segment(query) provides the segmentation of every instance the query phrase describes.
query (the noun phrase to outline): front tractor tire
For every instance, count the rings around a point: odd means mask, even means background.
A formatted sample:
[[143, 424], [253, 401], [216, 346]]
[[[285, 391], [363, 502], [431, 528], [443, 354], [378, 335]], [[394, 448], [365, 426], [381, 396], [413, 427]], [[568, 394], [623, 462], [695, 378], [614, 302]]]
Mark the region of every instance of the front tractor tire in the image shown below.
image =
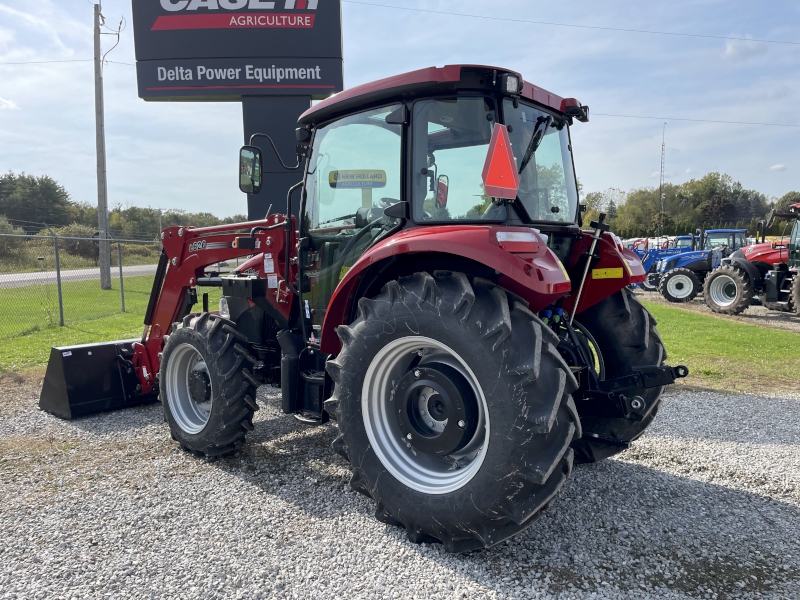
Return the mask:
[[[667, 357], [666, 349], [656, 328], [657, 322], [629, 289], [623, 289], [579, 314], [581, 325], [588, 329], [603, 359], [605, 378], [610, 379], [630, 375], [636, 366], [661, 366]], [[576, 462], [585, 463], [597, 462], [624, 451], [631, 443], [641, 436], [654, 419], [657, 414], [663, 387], [625, 391], [627, 396], [640, 396], [650, 409], [643, 421], [622, 418], [582, 417], [583, 437], [574, 444]], [[582, 400], [577, 404], [580, 412]]]
[[253, 414], [258, 408], [255, 400], [258, 383], [250, 372], [256, 360], [246, 350], [247, 340], [236, 329], [234, 323], [215, 315], [205, 314], [187, 316], [181, 324], [176, 323], [164, 346], [159, 377], [161, 401], [173, 438], [186, 450], [200, 456], [217, 457], [233, 453], [243, 444], [247, 433], [253, 430]]
[[739, 315], [751, 306], [755, 294], [748, 275], [741, 269], [732, 265], [722, 265], [707, 277], [704, 286], [704, 298], [706, 304], [712, 312], [728, 315]]
[[553, 501], [572, 471], [572, 442], [581, 436], [580, 423], [571, 394], [578, 384], [556, 349], [558, 338], [523, 305], [510, 300], [505, 291], [486, 280], [468, 278], [462, 273], [435, 272], [433, 276], [423, 272], [387, 284], [376, 299], [361, 298], [358, 317], [351, 325], [337, 328], [343, 351], [326, 366], [335, 384], [333, 397], [325, 404], [340, 429], [333, 448], [353, 465], [351, 487], [375, 500], [378, 521], [405, 527], [408, 539], [414, 543], [441, 542], [449, 552], [468, 552], [492, 546], [530, 527]]
[[696, 297], [702, 288], [700, 281], [695, 273], [689, 269], [681, 268], [676, 268], [664, 274], [660, 280], [658, 288], [659, 293], [667, 300], [674, 303], [682, 303], [691, 301]]

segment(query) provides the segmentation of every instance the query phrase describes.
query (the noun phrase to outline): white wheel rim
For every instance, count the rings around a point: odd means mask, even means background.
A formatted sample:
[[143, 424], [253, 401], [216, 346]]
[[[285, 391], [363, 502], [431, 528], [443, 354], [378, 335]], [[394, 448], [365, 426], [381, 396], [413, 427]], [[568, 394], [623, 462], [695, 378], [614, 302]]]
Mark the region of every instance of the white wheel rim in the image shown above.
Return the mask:
[[[207, 366], [203, 358], [194, 346], [185, 343], [176, 347], [171, 353], [165, 374], [164, 386], [170, 411], [177, 425], [185, 432], [192, 435], [200, 433], [206, 426], [210, 417], [214, 394]], [[192, 390], [189, 379], [196, 376], [205, 377], [208, 383], [210, 394], [210, 398], [195, 399], [192, 395]]]
[[681, 274], [671, 277], [667, 282], [667, 290], [670, 295], [676, 298], [681, 299], [689, 297], [694, 290], [694, 285], [692, 281], [688, 276]]
[[[484, 394], [472, 370], [458, 354], [446, 345], [425, 336], [413, 336], [398, 339], [388, 344], [374, 357], [366, 373], [362, 390], [361, 405], [364, 424], [373, 450], [384, 467], [400, 482], [417, 491], [432, 495], [448, 494], [467, 485], [479, 471], [487, 453], [490, 430], [488, 408]], [[406, 375], [421, 350], [424, 356], [415, 368], [423, 368], [427, 364], [445, 364], [456, 370], [470, 386], [476, 398], [479, 416], [474, 436], [464, 448], [448, 460], [416, 451], [403, 435], [394, 415], [394, 391], [397, 381]]]
[[736, 282], [729, 275], [719, 275], [713, 279], [709, 287], [709, 291], [712, 301], [719, 306], [727, 308], [735, 302], [738, 290]]

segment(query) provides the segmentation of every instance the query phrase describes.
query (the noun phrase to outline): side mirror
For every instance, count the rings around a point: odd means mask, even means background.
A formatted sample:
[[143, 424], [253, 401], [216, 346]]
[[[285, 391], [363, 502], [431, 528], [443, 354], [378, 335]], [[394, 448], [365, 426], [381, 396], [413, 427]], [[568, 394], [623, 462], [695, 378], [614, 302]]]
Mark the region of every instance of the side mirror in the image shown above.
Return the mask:
[[438, 208], [446, 208], [449, 194], [449, 177], [445, 175], [438, 176], [438, 183], [437, 196], [436, 203]]
[[245, 146], [240, 151], [240, 158], [239, 165], [240, 175], [239, 188], [243, 193], [254, 194], [258, 194], [262, 188], [262, 154], [259, 148], [252, 146]]

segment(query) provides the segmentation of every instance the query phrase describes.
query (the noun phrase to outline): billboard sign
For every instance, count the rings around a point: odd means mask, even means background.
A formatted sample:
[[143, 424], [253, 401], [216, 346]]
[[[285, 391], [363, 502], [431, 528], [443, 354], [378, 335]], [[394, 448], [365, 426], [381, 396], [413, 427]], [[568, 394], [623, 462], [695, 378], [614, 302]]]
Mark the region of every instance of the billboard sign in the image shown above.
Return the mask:
[[295, 95], [324, 98], [343, 90], [343, 62], [340, 0], [133, 0], [133, 12], [139, 96], [146, 100], [239, 100], [243, 96]]

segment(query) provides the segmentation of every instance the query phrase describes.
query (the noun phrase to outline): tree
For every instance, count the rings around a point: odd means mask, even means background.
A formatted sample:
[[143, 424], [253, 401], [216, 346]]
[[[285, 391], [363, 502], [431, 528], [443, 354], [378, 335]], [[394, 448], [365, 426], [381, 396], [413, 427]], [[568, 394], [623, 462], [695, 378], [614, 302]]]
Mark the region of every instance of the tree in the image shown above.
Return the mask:
[[23, 173], [17, 176], [10, 173], [3, 177], [2, 191], [0, 191], [0, 214], [4, 214], [8, 219], [33, 223], [44, 223], [56, 225], [65, 225], [72, 221], [73, 213], [73, 205], [67, 191], [53, 179], [46, 175], [37, 177]]
[[730, 200], [719, 195], [715, 195], [707, 202], [702, 205], [701, 212], [703, 218], [705, 222], [712, 223], [716, 221], [721, 221], [735, 218], [736, 214], [736, 207]]

